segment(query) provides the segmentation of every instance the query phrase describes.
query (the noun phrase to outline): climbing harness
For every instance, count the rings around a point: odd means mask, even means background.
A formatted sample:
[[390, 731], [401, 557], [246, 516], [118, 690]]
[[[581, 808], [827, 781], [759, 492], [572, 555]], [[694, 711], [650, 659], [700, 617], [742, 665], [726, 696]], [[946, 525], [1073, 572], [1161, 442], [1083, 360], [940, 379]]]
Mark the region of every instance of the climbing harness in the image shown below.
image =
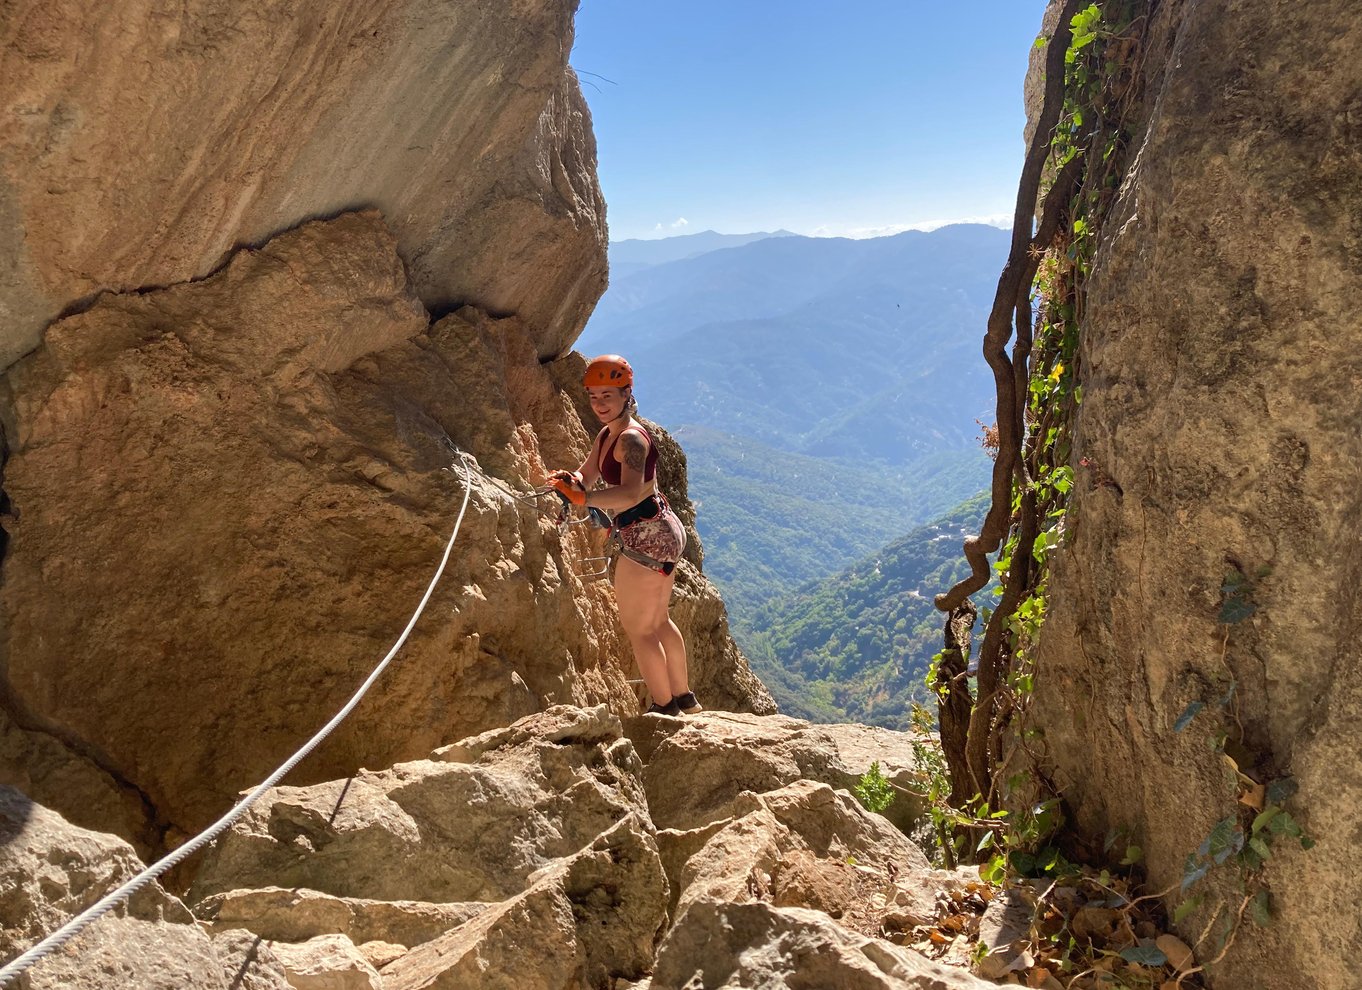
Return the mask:
[[[581, 563], [600, 565], [599, 569], [577, 574], [581, 580], [596, 580], [607, 576], [614, 561], [619, 556], [624, 556], [650, 569], [669, 576], [677, 566], [675, 561], [662, 561], [625, 545], [621, 531], [636, 522], [656, 517], [662, 510], [666, 500], [656, 492], [634, 506], [618, 513], [613, 520], [603, 511], [596, 507], [588, 507], [587, 516], [580, 518], [570, 518], [566, 525], [589, 521], [599, 528], [606, 529], [608, 533], [603, 555], [583, 558]], [[570, 510], [570, 504], [567, 499], [555, 491], [563, 501], [563, 511], [566, 515]]]
[[464, 497], [453, 531], [436, 572], [406, 627], [388, 653], [339, 712], [280, 767], [215, 823], [146, 869], [0, 969], [0, 986], [8, 985], [36, 963], [63, 946], [93, 922], [140, 890], [161, 874], [183, 861], [225, 832], [261, 797], [313, 750], [350, 714], [402, 647], [422, 613], [442, 575], [461, 527], [471, 494], [470, 466], [474, 458], [449, 444], [464, 462]]
[[619, 554], [662, 574], [669, 575], [675, 570], [676, 562], [672, 561], [662, 561], [628, 547], [620, 543], [616, 549]]
[[607, 548], [642, 565], [665, 575], [672, 574], [677, 564], [673, 561], [662, 561], [625, 545], [621, 534], [622, 530], [637, 522], [654, 518], [667, 507], [666, 498], [656, 491], [634, 506], [618, 513], [611, 527]]
[[664, 502], [657, 493], [653, 493], [635, 505], [618, 513], [614, 524], [617, 529], [622, 529], [638, 521], [655, 518], [662, 510]]

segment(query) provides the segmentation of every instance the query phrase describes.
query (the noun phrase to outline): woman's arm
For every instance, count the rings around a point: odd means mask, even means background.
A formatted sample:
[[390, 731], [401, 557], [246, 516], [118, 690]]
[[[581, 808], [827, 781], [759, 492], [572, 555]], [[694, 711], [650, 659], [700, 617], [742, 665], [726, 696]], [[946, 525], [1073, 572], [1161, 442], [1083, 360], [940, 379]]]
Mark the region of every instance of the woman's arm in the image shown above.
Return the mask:
[[621, 434], [613, 451], [621, 466], [621, 484], [600, 490], [587, 492], [585, 505], [612, 510], [628, 509], [654, 492], [654, 482], [644, 480], [644, 472], [650, 443], [640, 430], [627, 427]]

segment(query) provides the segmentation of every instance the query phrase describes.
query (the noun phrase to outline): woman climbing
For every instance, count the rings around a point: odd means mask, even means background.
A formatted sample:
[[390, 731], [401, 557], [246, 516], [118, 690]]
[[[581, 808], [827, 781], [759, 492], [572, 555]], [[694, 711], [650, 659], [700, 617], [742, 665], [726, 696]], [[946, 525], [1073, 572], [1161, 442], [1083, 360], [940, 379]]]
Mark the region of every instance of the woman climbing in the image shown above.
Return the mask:
[[[577, 472], [552, 471], [549, 482], [574, 504], [615, 512], [613, 529], [622, 545], [613, 580], [620, 617], [653, 702], [647, 712], [671, 715], [696, 713], [703, 710], [688, 685], [687, 654], [682, 635], [668, 614], [676, 564], [687, 542], [683, 527], [656, 485], [657, 448], [646, 428], [633, 417], [638, 407], [632, 395], [633, 371], [625, 359], [617, 355], [603, 355], [590, 360], [583, 378], [593, 412], [604, 426], [595, 439], [592, 450]], [[593, 491], [599, 480], [607, 486]]]

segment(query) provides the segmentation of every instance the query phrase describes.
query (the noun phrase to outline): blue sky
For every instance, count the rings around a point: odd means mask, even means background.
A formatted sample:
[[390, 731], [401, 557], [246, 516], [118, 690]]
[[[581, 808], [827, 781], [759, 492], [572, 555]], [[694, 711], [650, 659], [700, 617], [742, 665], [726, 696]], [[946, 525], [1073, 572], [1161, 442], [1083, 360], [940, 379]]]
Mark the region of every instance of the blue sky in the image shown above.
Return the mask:
[[683, 0], [581, 0], [571, 63], [578, 71], [592, 112], [612, 240], [701, 232], [741, 233], [782, 228], [809, 235], [867, 236], [967, 219], [1001, 222], [1013, 209], [1022, 156], [1022, 87], [1029, 53], [1040, 25], [1045, 0], [981, 0], [958, 6], [933, 0]]

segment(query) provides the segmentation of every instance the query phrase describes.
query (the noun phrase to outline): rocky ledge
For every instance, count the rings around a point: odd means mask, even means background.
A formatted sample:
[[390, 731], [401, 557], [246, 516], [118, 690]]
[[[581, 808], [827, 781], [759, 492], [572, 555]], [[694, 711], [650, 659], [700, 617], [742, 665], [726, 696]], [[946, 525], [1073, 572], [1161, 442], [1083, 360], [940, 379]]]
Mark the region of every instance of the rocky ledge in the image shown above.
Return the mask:
[[[883, 936], [931, 923], [940, 900], [965, 885], [964, 877], [932, 869], [920, 849], [887, 819], [868, 812], [843, 788], [875, 759], [893, 771], [909, 740], [862, 727], [816, 727], [790, 718], [710, 713], [682, 720], [649, 715], [622, 721], [603, 706], [557, 706], [436, 751], [426, 758], [307, 787], [277, 787], [260, 800], [207, 855], [182, 901], [155, 887], [30, 972], [29, 987], [175, 987], [184, 990], [495, 988], [572, 990], [755, 987], [924, 988], [960, 990], [990, 986], [964, 970], [933, 962]], [[138, 864], [130, 846], [111, 836], [79, 829], [8, 788], [0, 801], [0, 952], [10, 956], [129, 876]]]

